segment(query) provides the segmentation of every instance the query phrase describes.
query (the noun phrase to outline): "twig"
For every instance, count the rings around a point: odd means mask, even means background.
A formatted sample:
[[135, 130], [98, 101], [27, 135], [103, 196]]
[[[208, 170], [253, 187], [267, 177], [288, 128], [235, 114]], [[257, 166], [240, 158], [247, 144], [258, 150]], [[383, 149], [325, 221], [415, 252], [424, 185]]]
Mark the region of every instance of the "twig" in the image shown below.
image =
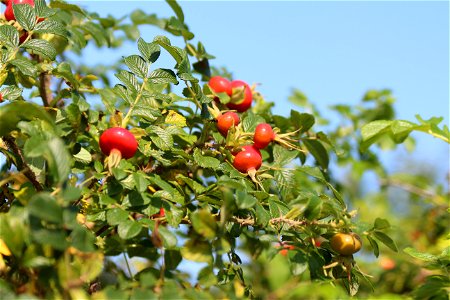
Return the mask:
[[43, 189], [40, 183], [37, 181], [36, 176], [33, 172], [29, 167], [26, 161], [20, 148], [17, 146], [13, 137], [9, 135], [7, 135], [2, 138], [8, 149], [14, 153], [19, 159], [18, 159], [16, 167], [21, 171], [24, 173], [24, 174], [30, 181], [33, 185], [37, 191], [42, 191]]
[[397, 180], [393, 179], [383, 179], [385, 180], [381, 180], [381, 184], [402, 189], [407, 192], [413, 194], [417, 195], [424, 198], [428, 198], [432, 201], [439, 205], [441, 204], [439, 200], [442, 200], [442, 196], [441, 196], [436, 193], [432, 191], [421, 188], [414, 185]]
[[130, 279], [134, 280], [133, 281], [135, 280], [132, 274], [132, 273], [128, 260], [127, 255], [124, 251], [123, 253], [123, 255], [127, 268], [127, 269], [129, 273]]

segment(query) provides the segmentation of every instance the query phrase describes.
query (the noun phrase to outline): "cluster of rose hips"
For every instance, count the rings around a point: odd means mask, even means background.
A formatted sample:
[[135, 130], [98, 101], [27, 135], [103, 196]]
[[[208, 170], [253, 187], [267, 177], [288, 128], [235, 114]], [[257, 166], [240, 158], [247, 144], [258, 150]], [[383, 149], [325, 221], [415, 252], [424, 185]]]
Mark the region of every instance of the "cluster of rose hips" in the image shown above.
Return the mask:
[[[215, 105], [220, 98], [216, 97], [211, 110], [212, 114], [216, 118], [218, 131], [226, 138], [230, 129], [239, 125], [240, 121], [239, 115], [235, 111], [242, 113], [251, 108], [253, 95], [252, 90], [248, 84], [240, 80], [230, 81], [220, 76], [215, 76], [207, 83], [214, 94], [226, 93], [231, 100], [225, 104], [229, 111], [222, 113]], [[254, 136], [250, 144], [239, 147], [241, 151], [231, 151], [234, 156], [233, 165], [240, 172], [249, 174], [254, 179], [255, 172], [262, 166], [262, 158], [260, 150], [264, 149], [272, 142], [276, 142], [288, 148], [303, 151], [297, 146], [291, 143], [296, 141], [288, 137], [296, 133], [294, 132], [279, 134], [273, 129], [270, 124], [265, 123], [261, 123], [256, 126], [254, 133], [248, 133], [238, 134], [238, 139], [235, 141], [241, 142], [240, 137], [251, 135]]]
[[[230, 101], [225, 106], [231, 110], [224, 113], [216, 113], [217, 127], [222, 136], [227, 137], [230, 128], [238, 126], [240, 119], [238, 114], [234, 110], [241, 113], [246, 111], [251, 107], [253, 98], [250, 86], [246, 83], [240, 80], [236, 80], [230, 81], [220, 76], [213, 76], [208, 83], [213, 93], [225, 93], [230, 97]], [[260, 168], [262, 164], [262, 158], [260, 150], [268, 146], [275, 138], [275, 134], [271, 126], [266, 123], [262, 123], [256, 126], [253, 138], [253, 144], [242, 146], [242, 150], [236, 153], [234, 157], [233, 166], [239, 171], [243, 173], [250, 173], [254, 172]]]

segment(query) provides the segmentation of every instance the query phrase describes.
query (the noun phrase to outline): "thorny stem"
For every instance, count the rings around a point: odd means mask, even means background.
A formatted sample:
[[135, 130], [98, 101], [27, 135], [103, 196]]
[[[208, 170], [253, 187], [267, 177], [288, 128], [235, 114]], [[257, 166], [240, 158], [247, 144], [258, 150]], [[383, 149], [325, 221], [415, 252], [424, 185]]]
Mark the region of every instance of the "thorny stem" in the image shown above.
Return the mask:
[[[323, 227], [330, 227], [334, 228], [338, 226], [334, 223], [322, 223], [315, 221], [307, 222], [309, 221], [303, 220], [296, 220], [288, 219], [283, 216], [278, 217], [270, 219], [268, 223], [272, 225], [281, 224], [286, 224], [292, 227], [302, 227], [306, 225], [313, 225]], [[251, 218], [243, 218], [233, 217], [232, 216], [231, 221], [235, 222], [243, 226], [254, 226], [255, 224], [255, 219]]]

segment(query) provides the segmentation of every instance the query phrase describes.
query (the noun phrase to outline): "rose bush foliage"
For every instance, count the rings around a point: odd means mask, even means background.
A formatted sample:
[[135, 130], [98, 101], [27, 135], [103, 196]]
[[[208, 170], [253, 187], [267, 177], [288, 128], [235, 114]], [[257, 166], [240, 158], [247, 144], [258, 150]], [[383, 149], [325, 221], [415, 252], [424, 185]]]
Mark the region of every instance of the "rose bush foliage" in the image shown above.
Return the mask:
[[[343, 105], [335, 107], [347, 124], [328, 129], [327, 134], [319, 129], [328, 123], [300, 91], [294, 91], [290, 100], [301, 108], [286, 116], [274, 115], [271, 110], [273, 103], [267, 102], [254, 87], [236, 79], [233, 89], [216, 92], [207, 84], [214, 75], [232, 79], [227, 72], [209, 66], [213, 57], [201, 42], [193, 43], [194, 35], [187, 26], [181, 7], [175, 1], [168, 1], [174, 12], [173, 18], [159, 18], [154, 12], [134, 11], [126, 18], [103, 17], [66, 2], [36, 0], [34, 6], [23, 4], [11, 5], [16, 20], [1, 19], [0, 32], [1, 53], [0, 70], [0, 148], [4, 161], [0, 174], [1, 225], [0, 240], [0, 284], [2, 297], [81, 299], [91, 297], [95, 299], [254, 298], [310, 298], [309, 290], [316, 289], [318, 295], [356, 295], [361, 285], [364, 294], [373, 281], [352, 255], [341, 255], [331, 247], [330, 240], [337, 233], [357, 233], [362, 239], [363, 253], [378, 257], [381, 251], [399, 251], [396, 243], [388, 234], [391, 223], [382, 215], [359, 219], [350, 188], [335, 178], [330, 158], [342, 166], [351, 166], [356, 177], [369, 170], [384, 178], [388, 175], [369, 146], [374, 143], [381, 145], [404, 142], [412, 130], [424, 131], [448, 141], [448, 128], [438, 128], [439, 118], [419, 122], [395, 121], [390, 91], [368, 91], [359, 110]], [[82, 65], [74, 58], [88, 46], [118, 48], [128, 41], [134, 41], [136, 51], [119, 62], [98, 68]], [[244, 146], [252, 144], [255, 130], [262, 123], [274, 130], [260, 151], [262, 167], [237, 170], [232, 163]], [[138, 147], [123, 157], [110, 149], [102, 152], [99, 138], [111, 127], [125, 127], [136, 139]], [[440, 297], [448, 283], [442, 275], [429, 276], [415, 295], [427, 290], [427, 282]], [[218, 131], [217, 118], [231, 109], [238, 110], [239, 120]], [[167, 35], [144, 39], [139, 34], [141, 25], [154, 25], [166, 31]], [[438, 269], [446, 270], [449, 260], [444, 254], [429, 257]], [[171, 56], [174, 66], [152, 67], [160, 56]], [[435, 207], [446, 221], [445, 203]], [[200, 269], [194, 278], [186, 265]], [[409, 248], [410, 255], [423, 258], [419, 251]], [[252, 94], [252, 106], [248, 108], [249, 90]], [[246, 108], [235, 106], [244, 99]]]

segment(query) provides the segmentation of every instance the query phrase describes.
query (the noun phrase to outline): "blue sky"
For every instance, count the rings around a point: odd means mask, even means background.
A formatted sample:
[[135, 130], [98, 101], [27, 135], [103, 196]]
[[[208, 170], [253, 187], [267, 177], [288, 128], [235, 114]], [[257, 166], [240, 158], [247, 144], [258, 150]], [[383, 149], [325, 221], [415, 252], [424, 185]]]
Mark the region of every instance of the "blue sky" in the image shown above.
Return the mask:
[[[327, 107], [337, 103], [356, 104], [368, 89], [390, 88], [397, 99], [395, 106], [398, 118], [414, 121], [417, 113], [423, 117], [442, 116], [449, 124], [449, 2], [403, 1], [398, 2], [382, 1], [349, 1], [317, 2], [295, 1], [180, 1], [188, 26], [196, 35], [194, 42], [201, 41], [209, 52], [217, 57], [209, 63], [215, 66], [226, 66], [233, 74], [235, 79], [241, 79], [251, 83], [260, 83], [259, 90], [267, 99], [276, 103], [275, 112], [286, 116], [292, 108], [299, 109], [287, 100], [292, 88], [299, 88], [316, 104], [325, 116], [336, 117]], [[137, 8], [162, 17], [168, 17], [174, 14], [164, 1], [81, 1], [76, 3], [102, 15], [122, 16]], [[445, 143], [417, 132], [417, 150], [411, 157], [425, 161], [429, 164], [441, 166], [441, 175], [448, 173], [449, 149]], [[88, 50], [83, 58], [91, 63], [102, 62], [107, 55], [119, 57], [138, 52], [134, 43], [120, 50]], [[401, 146], [397, 151], [383, 155], [383, 159], [395, 169], [396, 158], [406, 156]], [[150, 42], [156, 34], [166, 34], [150, 26], [143, 26], [142, 37]], [[158, 62], [167, 67], [174, 66], [168, 54]], [[182, 39], [169, 36], [173, 44], [183, 46]]]

